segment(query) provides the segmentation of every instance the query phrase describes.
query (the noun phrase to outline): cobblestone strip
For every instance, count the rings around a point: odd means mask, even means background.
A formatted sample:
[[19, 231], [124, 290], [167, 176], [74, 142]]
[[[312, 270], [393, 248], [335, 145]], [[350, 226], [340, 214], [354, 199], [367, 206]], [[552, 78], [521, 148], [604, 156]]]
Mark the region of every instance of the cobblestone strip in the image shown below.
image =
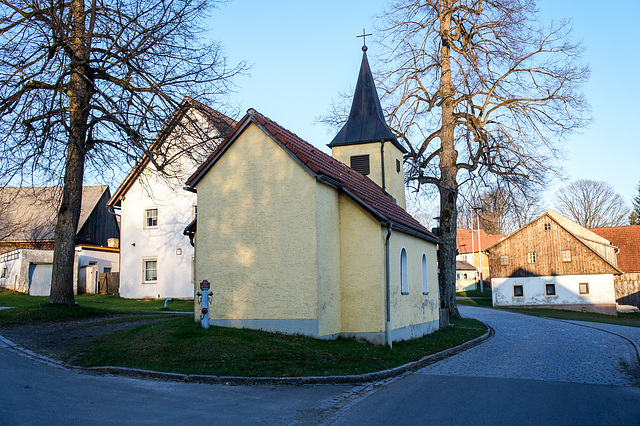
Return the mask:
[[558, 321], [491, 309], [461, 306], [460, 311], [465, 316], [475, 318], [492, 327], [495, 331], [495, 337], [480, 345], [419, 370], [420, 374], [489, 377], [526, 379], [565, 382], [632, 386], [636, 382], [628, 373], [627, 365], [637, 363], [634, 346], [627, 340], [612, 334], [566, 322]]

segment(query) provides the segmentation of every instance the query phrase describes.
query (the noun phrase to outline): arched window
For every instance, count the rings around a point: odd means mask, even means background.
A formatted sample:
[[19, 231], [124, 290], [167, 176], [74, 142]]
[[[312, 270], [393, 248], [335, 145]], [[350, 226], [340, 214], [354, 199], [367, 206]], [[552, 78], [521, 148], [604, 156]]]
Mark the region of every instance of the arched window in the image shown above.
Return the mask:
[[408, 277], [408, 268], [407, 253], [405, 248], [403, 247], [401, 251], [401, 294], [409, 294]]
[[428, 279], [427, 264], [427, 260], [426, 255], [427, 254], [423, 253], [422, 258], [422, 290], [424, 295], [428, 294]]

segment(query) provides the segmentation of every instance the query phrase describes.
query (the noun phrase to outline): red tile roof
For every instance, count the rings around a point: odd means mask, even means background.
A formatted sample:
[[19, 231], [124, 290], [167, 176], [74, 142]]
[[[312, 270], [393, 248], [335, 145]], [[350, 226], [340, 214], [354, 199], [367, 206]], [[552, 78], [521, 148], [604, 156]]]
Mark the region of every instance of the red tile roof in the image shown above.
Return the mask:
[[371, 180], [316, 148], [285, 128], [251, 108], [245, 116], [231, 133], [217, 148], [211, 155], [186, 182], [187, 186], [194, 187], [249, 124], [253, 123], [260, 127], [264, 132], [318, 179], [338, 188], [380, 221], [385, 223], [392, 222], [394, 226], [436, 243], [440, 242], [435, 235], [428, 230], [383, 192], [381, 188]]
[[[458, 229], [457, 232], [457, 248], [459, 253], [470, 253], [475, 250], [478, 251], [478, 230]], [[480, 237], [481, 249], [485, 249], [505, 237], [505, 234], [487, 235], [484, 230], [480, 229]]]
[[589, 229], [593, 232], [610, 241], [615, 246], [619, 248], [617, 256], [617, 264], [618, 268], [625, 272], [640, 272], [640, 225], [630, 225], [628, 226], [595, 228]]

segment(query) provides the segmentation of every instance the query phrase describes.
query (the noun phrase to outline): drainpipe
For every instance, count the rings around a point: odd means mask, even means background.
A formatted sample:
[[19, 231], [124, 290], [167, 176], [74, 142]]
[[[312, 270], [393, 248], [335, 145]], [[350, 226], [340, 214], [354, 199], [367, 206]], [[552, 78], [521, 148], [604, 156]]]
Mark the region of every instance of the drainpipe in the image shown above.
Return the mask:
[[382, 189], [385, 194], [386, 192], [385, 169], [384, 154], [384, 148], [385, 140], [381, 140], [381, 161], [382, 181]]
[[390, 295], [390, 245], [389, 243], [393, 225], [390, 221], [387, 225], [388, 227], [388, 232], [386, 237], [385, 246], [385, 251], [386, 259], [385, 263], [386, 271], [386, 327], [385, 333], [386, 337], [386, 342], [392, 349], [392, 342], [391, 333], [392, 329], [391, 320]]

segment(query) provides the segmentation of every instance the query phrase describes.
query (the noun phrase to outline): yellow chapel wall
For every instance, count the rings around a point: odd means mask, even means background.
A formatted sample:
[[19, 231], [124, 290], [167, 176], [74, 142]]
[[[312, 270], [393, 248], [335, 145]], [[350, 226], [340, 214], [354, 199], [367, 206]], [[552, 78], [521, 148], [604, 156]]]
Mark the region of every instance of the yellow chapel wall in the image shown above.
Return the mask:
[[[384, 143], [385, 171], [385, 179], [386, 191], [396, 199], [397, 204], [406, 210], [406, 204], [403, 161], [402, 152], [389, 141]], [[332, 156], [348, 166], [350, 166], [350, 157], [356, 155], [369, 155], [370, 163], [370, 174], [367, 176], [382, 188], [382, 175], [380, 142], [373, 143], [346, 145], [337, 146], [332, 148]], [[400, 162], [400, 172], [397, 171], [396, 160]]]
[[338, 191], [334, 188], [322, 183], [318, 182], [316, 188], [317, 247], [318, 299], [318, 336], [330, 336], [341, 332], [341, 314], [340, 265], [341, 254], [340, 245], [340, 217], [339, 212], [340, 204]]
[[[317, 263], [316, 204], [316, 180], [255, 125], [251, 124], [228, 149], [197, 185], [198, 199], [198, 225], [196, 241], [196, 283], [209, 279], [214, 294], [210, 313], [212, 320], [292, 320], [317, 318], [318, 295], [317, 280], [319, 275]], [[228, 325], [255, 326], [247, 323], [232, 323]], [[256, 322], [255, 327], [269, 329], [260, 325], [265, 323]]]
[[343, 333], [382, 333], [385, 328], [385, 298], [384, 251], [381, 243], [382, 225], [346, 195], [340, 193], [340, 262], [342, 298], [342, 316], [341, 320]]
[[[395, 229], [392, 233], [390, 241], [390, 282], [391, 304], [391, 321], [393, 330], [402, 329], [408, 330], [403, 334], [394, 335], [394, 340], [403, 340], [408, 338], [417, 337], [436, 330], [439, 326], [439, 298], [436, 245]], [[409, 294], [401, 294], [401, 251], [404, 246], [407, 254]], [[423, 252], [426, 256], [427, 264], [427, 282], [428, 294], [423, 294], [422, 279], [422, 258]], [[422, 323], [427, 325], [415, 328]]]

